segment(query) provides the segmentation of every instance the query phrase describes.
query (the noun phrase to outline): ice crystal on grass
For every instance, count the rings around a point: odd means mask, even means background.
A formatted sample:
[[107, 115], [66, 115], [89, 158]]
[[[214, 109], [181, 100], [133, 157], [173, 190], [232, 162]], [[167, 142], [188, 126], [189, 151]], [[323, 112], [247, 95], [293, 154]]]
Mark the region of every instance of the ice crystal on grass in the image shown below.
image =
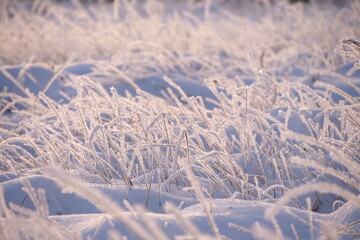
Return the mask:
[[345, 57], [349, 57], [354, 60], [355, 60], [355, 63], [353, 67], [347, 73], [347, 75], [351, 75], [356, 71], [360, 69], [360, 42], [356, 40], [349, 38], [351, 39], [345, 39], [340, 41], [337, 46], [335, 50], [335, 52], [336, 52]]

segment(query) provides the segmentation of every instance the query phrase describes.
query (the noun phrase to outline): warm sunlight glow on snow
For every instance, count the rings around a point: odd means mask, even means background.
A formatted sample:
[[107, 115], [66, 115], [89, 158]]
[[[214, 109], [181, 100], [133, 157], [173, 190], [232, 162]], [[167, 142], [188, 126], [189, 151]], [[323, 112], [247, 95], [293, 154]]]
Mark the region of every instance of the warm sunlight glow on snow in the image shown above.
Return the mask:
[[0, 239], [87, 239], [147, 239], [356, 239], [360, 237], [360, 27], [360, 0], [326, 0], [292, 1], [284, 0], [182, 0], [0, 0]]

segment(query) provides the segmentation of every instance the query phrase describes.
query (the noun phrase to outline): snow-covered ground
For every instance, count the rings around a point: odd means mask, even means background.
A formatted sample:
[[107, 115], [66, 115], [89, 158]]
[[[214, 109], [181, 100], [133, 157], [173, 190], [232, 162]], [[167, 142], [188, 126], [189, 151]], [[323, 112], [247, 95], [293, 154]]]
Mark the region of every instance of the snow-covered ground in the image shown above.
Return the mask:
[[360, 2], [333, 0], [291, 4], [284, 0], [230, 1], [128, 1], [124, 0], [104, 1], [43, 1], [31, 0], [15, 1], [3, 0], [0, 4], [0, 239], [297, 239], [360, 239], [360, 27]]

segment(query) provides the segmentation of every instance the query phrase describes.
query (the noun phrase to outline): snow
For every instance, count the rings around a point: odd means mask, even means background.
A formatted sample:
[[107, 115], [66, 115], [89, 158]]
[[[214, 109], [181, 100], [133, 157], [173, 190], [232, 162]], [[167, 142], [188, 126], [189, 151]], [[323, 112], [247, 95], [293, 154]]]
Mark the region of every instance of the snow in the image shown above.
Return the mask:
[[[134, 237], [108, 214], [101, 213], [92, 203], [70, 191], [64, 191], [56, 181], [50, 177], [32, 175], [28, 177], [21, 177], [17, 179], [7, 181], [2, 184], [6, 201], [35, 211], [36, 209], [22, 189], [22, 183], [26, 182], [35, 189], [43, 189], [46, 194], [50, 220], [59, 225], [75, 236], [80, 234], [83, 239], [90, 237], [94, 239], [102, 239], [107, 238], [108, 230], [115, 228], [130, 238]], [[213, 199], [208, 201], [209, 206], [222, 235], [235, 240], [240, 235], [244, 238], [251, 238], [254, 224], [259, 223], [271, 229], [272, 223], [264, 218], [265, 211], [274, 206], [274, 204], [256, 201], [233, 199]], [[174, 194], [163, 193], [162, 200], [167, 204], [181, 205], [179, 209], [182, 217], [191, 222], [198, 229], [205, 233], [212, 234], [200, 203], [188, 196], [187, 198], [182, 195], [178, 198], [174, 198]], [[295, 237], [291, 229], [291, 223], [299, 232], [297, 233], [300, 238], [308, 238], [310, 228], [307, 224], [309, 211], [286, 207], [275, 217], [282, 230], [282, 234], [291, 238]], [[180, 228], [172, 215], [164, 212], [163, 208], [153, 202], [148, 205], [146, 216], [156, 223], [171, 239], [180, 234], [184, 234], [184, 229]], [[124, 199], [134, 206], [143, 206], [146, 192], [144, 188], [138, 187], [131, 192], [127, 199], [123, 190], [117, 186], [112, 187], [102, 184], [97, 184], [92, 187], [125, 208], [123, 204]], [[314, 229], [328, 221], [332, 220], [332, 224], [347, 224], [358, 219], [359, 209], [347, 204], [328, 216], [312, 212]], [[124, 214], [130, 218], [138, 213], [132, 210]], [[248, 231], [237, 230], [235, 226], [240, 226]], [[156, 199], [156, 194], [152, 194], [150, 198]], [[2, 219], [4, 225], [7, 219]], [[180, 200], [185, 204], [179, 204]]]
[[[59, 225], [74, 236], [80, 235], [83, 240], [89, 237], [93, 239], [106, 239], [110, 229], [115, 229], [123, 235], [133, 238], [132, 234], [126, 231], [111, 215], [102, 213], [97, 209], [95, 205], [70, 190], [63, 189], [53, 178], [33, 175], [28, 177], [22, 177], [4, 182], [3, 189], [6, 202], [9, 202], [36, 211], [35, 207], [21, 187], [25, 183], [35, 189], [43, 189], [46, 194], [48, 209], [48, 220]], [[231, 199], [211, 199], [207, 201], [222, 236], [232, 239], [243, 238], [251, 238], [255, 222], [269, 228], [273, 227], [271, 221], [264, 218], [266, 211], [275, 205], [270, 203], [249, 200]], [[189, 196], [182, 194], [178, 197], [173, 194], [162, 193], [162, 202], [179, 206], [181, 216], [203, 232], [211, 234], [211, 230], [209, 226], [202, 205]], [[308, 221], [309, 211], [286, 207], [275, 217], [277, 222], [282, 230], [283, 234], [291, 239], [295, 237], [291, 227], [292, 224], [297, 230], [298, 235], [302, 240], [309, 236], [310, 227]], [[146, 194], [146, 188], [138, 186], [126, 197], [123, 189], [119, 186], [112, 187], [104, 184], [92, 184], [92, 188], [100, 191], [115, 202], [125, 208], [124, 202], [125, 198], [132, 206], [142, 207]], [[163, 211], [164, 209], [152, 200], [144, 214], [158, 225], [170, 239], [186, 233], [180, 227], [172, 215]], [[332, 224], [345, 225], [357, 220], [360, 209], [348, 203], [328, 216], [314, 212], [312, 213], [314, 228], [319, 228], [321, 224], [331, 221]], [[129, 218], [140, 214], [132, 208], [124, 215]], [[151, 194], [150, 199], [156, 199], [156, 194]], [[6, 219], [1, 219], [6, 226]], [[235, 227], [241, 226], [242, 230]]]
[[359, 138], [360, 63], [359, 1], [331, 1], [290, 4], [286, 1], [172, 1], [88, 1], [28, 1], [2, 1], [0, 15], [0, 88], [0, 239], [277, 239], [357, 239], [360, 235], [360, 157]]

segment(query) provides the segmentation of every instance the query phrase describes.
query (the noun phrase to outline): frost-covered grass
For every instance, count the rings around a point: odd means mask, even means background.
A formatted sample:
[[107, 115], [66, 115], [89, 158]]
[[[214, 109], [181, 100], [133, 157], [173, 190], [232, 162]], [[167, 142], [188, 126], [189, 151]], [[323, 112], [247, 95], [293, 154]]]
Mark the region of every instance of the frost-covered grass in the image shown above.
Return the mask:
[[212, 1], [120, 1], [86, 4], [77, 0], [67, 1], [3, 1], [0, 14], [0, 157], [1, 184], [0, 213], [1, 217], [0, 239], [120, 239], [124, 237], [146, 239], [248, 239], [352, 239], [360, 236], [360, 113], [360, 28], [360, 1], [290, 4], [286, 1], [228, 1], [224, 2]]

